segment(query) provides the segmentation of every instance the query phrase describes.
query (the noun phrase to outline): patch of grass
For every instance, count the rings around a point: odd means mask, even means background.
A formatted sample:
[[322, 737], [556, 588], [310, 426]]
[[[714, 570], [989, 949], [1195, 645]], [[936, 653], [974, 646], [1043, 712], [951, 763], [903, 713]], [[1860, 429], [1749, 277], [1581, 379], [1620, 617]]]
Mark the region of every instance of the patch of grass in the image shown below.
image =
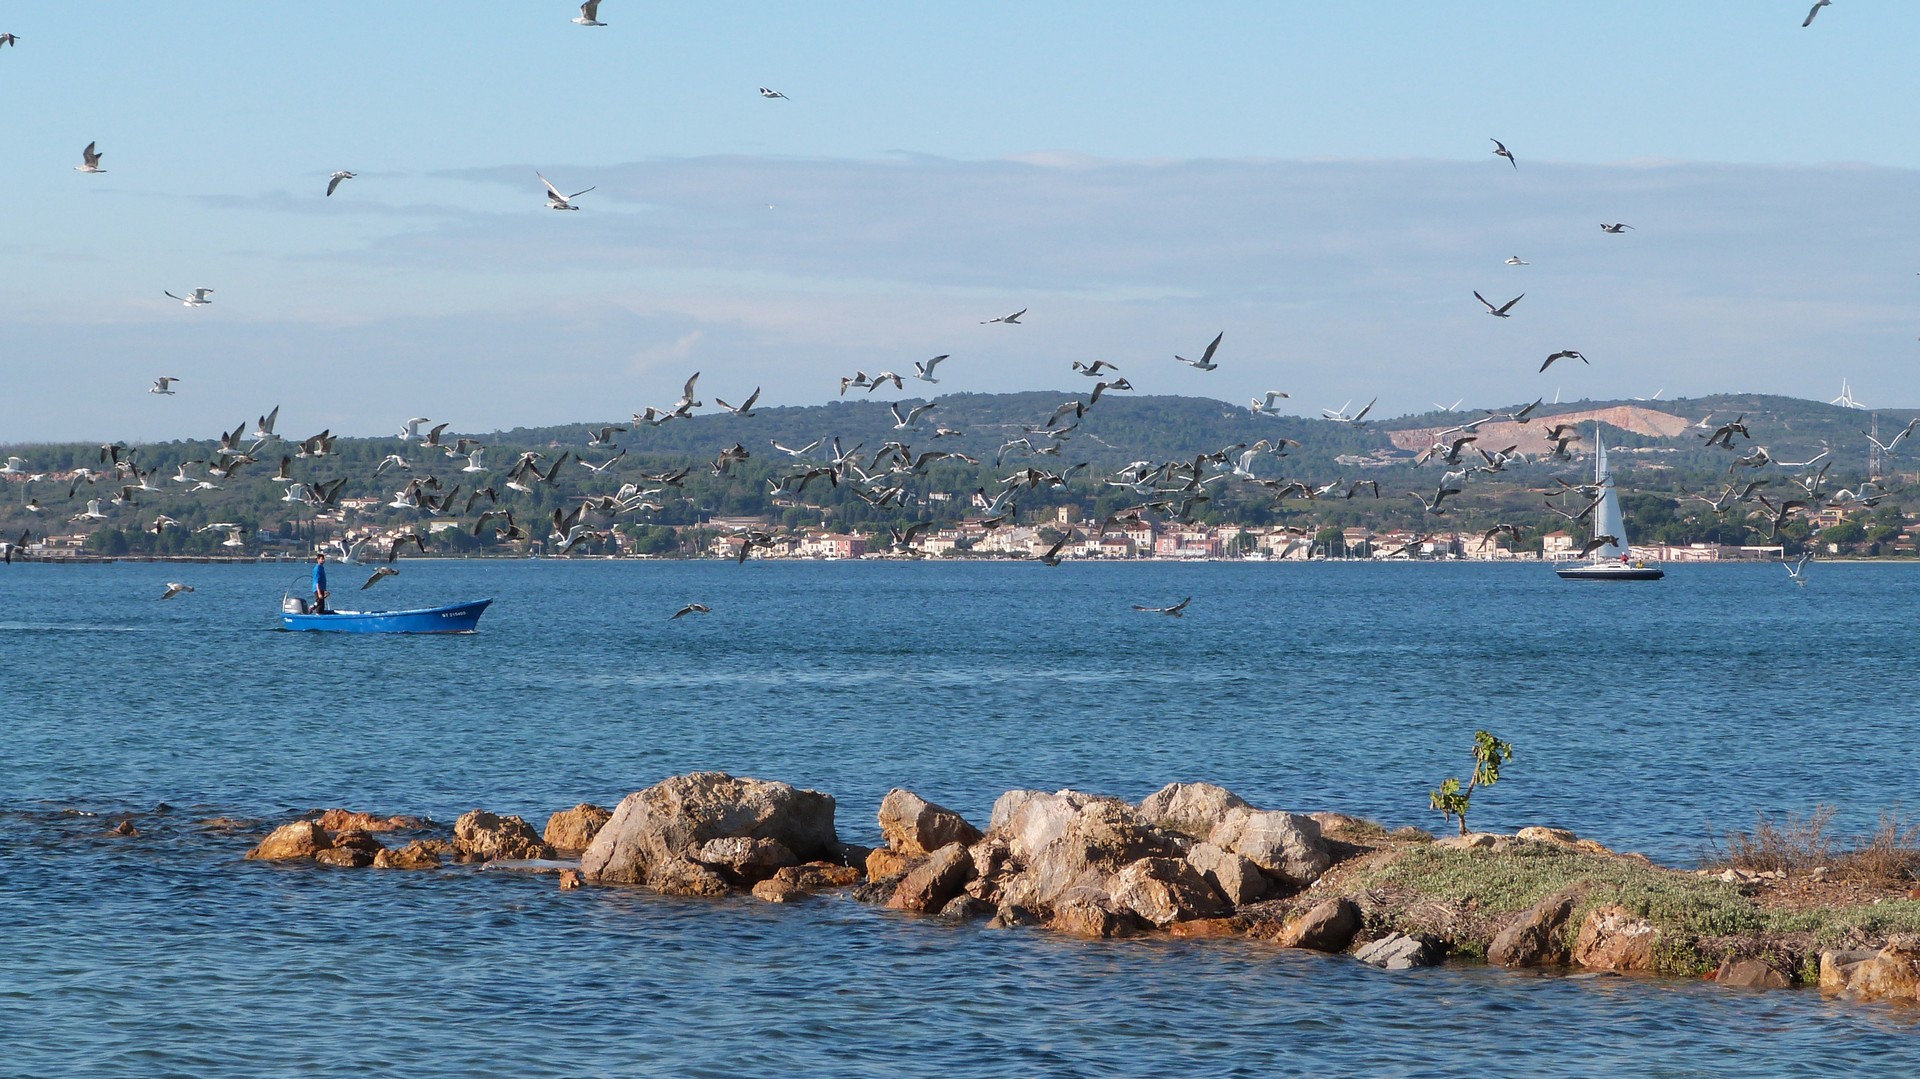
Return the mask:
[[1396, 841], [1410, 843], [1431, 843], [1436, 839], [1432, 833], [1414, 826], [1406, 826], [1393, 830], [1387, 837]]
[[1920, 935], [1920, 901], [1897, 900], [1876, 904], [1834, 909], [1771, 912], [1764, 916], [1765, 928], [1773, 933], [1811, 933], [1820, 948], [1844, 946], [1871, 939], [1881, 939], [1893, 935]]

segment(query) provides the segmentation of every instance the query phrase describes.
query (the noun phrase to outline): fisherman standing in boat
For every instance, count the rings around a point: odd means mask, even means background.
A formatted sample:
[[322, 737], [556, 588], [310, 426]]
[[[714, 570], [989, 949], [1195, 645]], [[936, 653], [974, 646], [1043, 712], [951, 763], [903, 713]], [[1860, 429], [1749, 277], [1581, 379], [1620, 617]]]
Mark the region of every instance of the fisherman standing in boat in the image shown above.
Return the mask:
[[324, 552], [317, 552], [313, 572], [314, 614], [328, 614], [327, 601], [329, 594], [327, 584]]

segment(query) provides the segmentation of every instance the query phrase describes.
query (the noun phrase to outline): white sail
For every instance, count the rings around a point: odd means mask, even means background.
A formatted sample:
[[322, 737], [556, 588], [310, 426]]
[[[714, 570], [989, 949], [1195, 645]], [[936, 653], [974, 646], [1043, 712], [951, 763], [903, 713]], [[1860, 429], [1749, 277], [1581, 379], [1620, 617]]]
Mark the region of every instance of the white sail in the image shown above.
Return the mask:
[[1593, 537], [1610, 536], [1616, 540], [1595, 549], [1592, 556], [1595, 561], [1617, 560], [1628, 553], [1630, 542], [1627, 536], [1615, 486], [1608, 466], [1605, 445], [1601, 442], [1599, 427], [1596, 423], [1596, 484], [1602, 489], [1601, 502], [1593, 518]]

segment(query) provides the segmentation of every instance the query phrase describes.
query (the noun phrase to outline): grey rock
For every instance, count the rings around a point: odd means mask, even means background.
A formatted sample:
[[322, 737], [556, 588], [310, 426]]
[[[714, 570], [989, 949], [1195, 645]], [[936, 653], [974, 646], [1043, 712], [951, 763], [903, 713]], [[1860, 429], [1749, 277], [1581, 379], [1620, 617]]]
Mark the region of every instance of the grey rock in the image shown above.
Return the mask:
[[1355, 954], [1355, 958], [1364, 963], [1390, 970], [1407, 969], [1437, 965], [1443, 957], [1443, 950], [1438, 941], [1424, 935], [1394, 934], [1361, 947]]

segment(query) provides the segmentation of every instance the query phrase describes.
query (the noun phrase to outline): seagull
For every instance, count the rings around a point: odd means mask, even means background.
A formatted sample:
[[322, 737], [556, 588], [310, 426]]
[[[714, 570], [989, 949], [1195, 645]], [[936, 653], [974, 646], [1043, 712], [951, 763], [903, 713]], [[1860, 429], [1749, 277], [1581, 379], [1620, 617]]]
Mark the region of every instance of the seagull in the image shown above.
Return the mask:
[[[536, 175], [546, 187], [548, 191], [547, 199], [549, 208], [556, 210], [578, 211], [579, 207], [572, 205], [570, 200], [595, 189], [591, 187], [570, 195], [564, 195], [549, 181], [542, 175], [536, 171]], [[597, 1], [588, 4], [597, 8]], [[598, 23], [590, 23], [587, 25], [605, 25]]]
[[10, 565], [16, 553], [24, 552], [30, 536], [30, 530], [23, 529], [16, 541], [0, 541], [0, 561]]
[[1178, 361], [1187, 364], [1200, 371], [1210, 371], [1216, 369], [1218, 365], [1211, 361], [1224, 336], [1223, 330], [1206, 348], [1202, 356], [1198, 361], [1190, 360], [1176, 354], [1174, 358]]
[[162, 376], [154, 380], [154, 385], [147, 391], [151, 394], [168, 395], [174, 395], [176, 391], [169, 388], [173, 382], [182, 381], [178, 378], [173, 376]]
[[673, 620], [688, 614], [710, 614], [710, 608], [702, 603], [690, 602], [675, 612], [668, 620]]
[[896, 422], [893, 426], [893, 430], [909, 430], [915, 428], [919, 420], [926, 412], [938, 406], [934, 402], [912, 407], [903, 417], [899, 408], [899, 403], [895, 402], [889, 406]]
[[597, 15], [601, 0], [587, 0], [580, 7], [581, 15], [571, 20], [571, 22], [578, 25], [599, 27], [608, 25], [598, 20]]
[[399, 574], [399, 570], [392, 567], [383, 565], [376, 568], [373, 573], [361, 587], [361, 590], [366, 590], [386, 577]]
[[1538, 371], [1543, 372], [1557, 360], [1573, 358], [1578, 359], [1585, 365], [1589, 362], [1583, 354], [1576, 350], [1562, 350], [1549, 355]]
[[329, 180], [326, 191], [326, 196], [330, 197], [344, 180], [356, 178], [356, 174], [350, 171], [340, 170], [332, 173]]
[[17, 35], [10, 33], [0, 33], [0, 46], [13, 46], [17, 48]]
[[759, 88], [759, 93], [763, 98], [770, 99], [781, 99], [790, 100], [786, 94], [764, 86]]
[[1041, 562], [1050, 567], [1057, 567], [1062, 560], [1060, 553], [1067, 544], [1080, 537], [1077, 532], [1070, 530], [1047, 551], [1040, 558]]
[[941, 354], [923, 362], [915, 361], [916, 374], [912, 377], [930, 383], [935, 383], [939, 381], [934, 375], [934, 371], [937, 365], [949, 358], [948, 354]]
[[1464, 397], [1456, 400], [1452, 405], [1443, 405], [1437, 402], [1434, 403], [1436, 410], [1444, 412], [1451, 413], [1457, 410], [1459, 406], [1464, 400]]
[[1097, 377], [1104, 370], [1119, 370], [1118, 366], [1104, 360], [1096, 360], [1089, 364], [1077, 360], [1072, 363], [1072, 369], [1090, 377]]
[[83, 163], [74, 169], [86, 173], [103, 173], [107, 171], [99, 167], [102, 154], [96, 150], [97, 142], [91, 142], [83, 149]]
[[1290, 398], [1286, 392], [1268, 390], [1263, 398], [1253, 398], [1249, 410], [1255, 414], [1273, 414], [1276, 409], [1277, 399]]
[[775, 449], [795, 458], [801, 457], [821, 444], [817, 438], [815, 441], [797, 449], [788, 447], [781, 444], [776, 440], [771, 443]]
[[1510, 310], [1520, 299], [1524, 298], [1524, 293], [1518, 296], [1502, 305], [1497, 307], [1488, 301], [1475, 290], [1474, 295], [1487, 308], [1489, 313], [1495, 317], [1505, 318], [1510, 317]]
[[1633, 226], [1622, 223], [1607, 224], [1602, 222], [1600, 226], [1604, 232], [1615, 234], [1619, 234], [1626, 230], [1632, 230]]
[[208, 297], [214, 289], [201, 287], [193, 289], [187, 296], [179, 296], [167, 291], [163, 293], [169, 297], [180, 301], [186, 306], [191, 307], [208, 305], [213, 302]]
[[1806, 586], [1805, 568], [1812, 558], [1812, 554], [1803, 554], [1795, 564], [1789, 565], [1782, 563], [1791, 580], [1798, 586], [1802, 587]]
[[1024, 308], [1012, 314], [982, 321], [982, 324], [1004, 323], [1005, 324], [1019, 324], [1022, 316], [1027, 312], [1028, 308]]
[[1134, 611], [1160, 614], [1178, 618], [1183, 616], [1183, 612], [1193, 598], [1189, 596], [1173, 606], [1161, 608], [1154, 608], [1137, 604], [1131, 605]]
[[1491, 151], [1494, 155], [1502, 157], [1508, 160], [1513, 167], [1517, 170], [1517, 161], [1514, 156], [1504, 145], [1499, 139], [1490, 139], [1495, 145], [1495, 149]]
[[1505, 263], [1509, 265], [1519, 266], [1530, 265], [1526, 260], [1521, 259], [1517, 254], [1506, 259]]
[[751, 410], [760, 395], [761, 389], [757, 386], [754, 391], [738, 406], [731, 405], [716, 396], [715, 401], [716, 405], [734, 414], [744, 417], [751, 418], [754, 414]]
[[1609, 546], [1619, 546], [1620, 542], [1618, 538], [1610, 534], [1600, 534], [1594, 536], [1585, 543], [1579, 553], [1579, 557], [1584, 558], [1596, 550]]
[[176, 582], [168, 582], [165, 587], [165, 591], [160, 598], [164, 601], [182, 593], [191, 593], [195, 591], [192, 586]]
[[274, 430], [280, 406], [276, 405], [269, 413], [258, 418], [255, 429], [250, 437], [256, 440], [272, 440], [278, 437]]
[[[1831, 0], [1816, 0], [1809, 11], [1802, 25], [1802, 29], [1808, 27], [1822, 8], [1830, 5]], [[6, 36], [10, 38], [11, 34]]]

